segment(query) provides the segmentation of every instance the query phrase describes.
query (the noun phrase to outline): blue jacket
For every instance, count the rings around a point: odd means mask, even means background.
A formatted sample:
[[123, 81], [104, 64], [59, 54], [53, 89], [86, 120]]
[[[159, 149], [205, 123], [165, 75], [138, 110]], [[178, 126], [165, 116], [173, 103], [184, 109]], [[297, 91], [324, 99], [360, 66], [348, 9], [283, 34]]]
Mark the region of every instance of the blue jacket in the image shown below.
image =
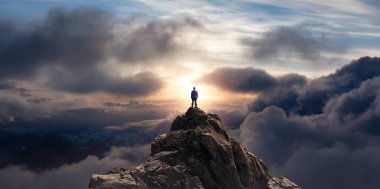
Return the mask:
[[196, 89], [192, 90], [191, 95], [192, 100], [193, 99], [197, 99], [198, 98], [198, 94], [196, 90], [194, 90]]

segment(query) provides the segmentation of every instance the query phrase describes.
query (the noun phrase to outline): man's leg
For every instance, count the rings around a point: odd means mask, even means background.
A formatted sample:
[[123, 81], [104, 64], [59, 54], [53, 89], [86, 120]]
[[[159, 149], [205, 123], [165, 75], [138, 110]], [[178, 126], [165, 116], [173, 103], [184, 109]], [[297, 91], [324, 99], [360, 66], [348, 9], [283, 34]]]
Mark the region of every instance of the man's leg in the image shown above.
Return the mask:
[[195, 107], [197, 107], [197, 99], [195, 99]]
[[191, 107], [193, 107], [194, 101], [194, 99], [192, 99]]

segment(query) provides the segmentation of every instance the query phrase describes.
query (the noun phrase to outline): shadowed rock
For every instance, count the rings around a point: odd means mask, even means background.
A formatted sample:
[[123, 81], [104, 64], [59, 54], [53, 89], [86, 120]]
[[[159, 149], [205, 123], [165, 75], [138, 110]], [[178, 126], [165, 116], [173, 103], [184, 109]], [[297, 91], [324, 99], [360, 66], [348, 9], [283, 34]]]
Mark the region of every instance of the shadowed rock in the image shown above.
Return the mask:
[[285, 178], [272, 177], [261, 159], [250, 153], [236, 141], [229, 137], [219, 117], [214, 114], [207, 114], [198, 108], [189, 108], [187, 112], [183, 115], [179, 115], [173, 122], [169, 133], [158, 136], [151, 145], [151, 153], [148, 160], [134, 169], [125, 171], [123, 168], [117, 173], [112, 171], [105, 175], [92, 174], [89, 187], [93, 189], [118, 188], [124, 188], [139, 189], [148, 188], [167, 189], [182, 188], [186, 189], [195, 188], [218, 189], [241, 188], [264, 189], [296, 189], [301, 188], [289, 180]]

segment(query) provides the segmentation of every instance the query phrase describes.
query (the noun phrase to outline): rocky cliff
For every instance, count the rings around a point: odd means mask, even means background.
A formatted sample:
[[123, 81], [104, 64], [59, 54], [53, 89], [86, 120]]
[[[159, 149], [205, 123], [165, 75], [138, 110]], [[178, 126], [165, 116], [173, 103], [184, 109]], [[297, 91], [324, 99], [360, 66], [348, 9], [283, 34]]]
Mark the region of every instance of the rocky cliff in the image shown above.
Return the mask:
[[91, 189], [122, 188], [139, 189], [152, 188], [159, 189], [189, 188], [231, 189], [247, 188], [258, 189], [296, 189], [301, 188], [286, 178], [275, 177], [271, 176], [262, 160], [250, 153], [236, 141], [229, 137], [219, 117], [214, 114], [208, 114], [197, 108], [189, 108], [187, 112], [183, 115], [178, 116], [173, 122], [169, 133], [158, 136], [151, 145], [151, 154], [147, 161], [134, 169], [130, 170], [114, 170], [105, 175], [93, 174], [89, 185]]

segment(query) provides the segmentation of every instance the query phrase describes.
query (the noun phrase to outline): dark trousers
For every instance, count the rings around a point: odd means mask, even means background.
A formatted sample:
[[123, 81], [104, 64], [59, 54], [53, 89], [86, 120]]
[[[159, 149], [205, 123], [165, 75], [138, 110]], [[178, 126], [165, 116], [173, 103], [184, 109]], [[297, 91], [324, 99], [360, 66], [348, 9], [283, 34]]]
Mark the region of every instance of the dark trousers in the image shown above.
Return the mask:
[[197, 107], [197, 99], [196, 98], [192, 98], [192, 102], [191, 107], [193, 107], [195, 101], [195, 107]]

